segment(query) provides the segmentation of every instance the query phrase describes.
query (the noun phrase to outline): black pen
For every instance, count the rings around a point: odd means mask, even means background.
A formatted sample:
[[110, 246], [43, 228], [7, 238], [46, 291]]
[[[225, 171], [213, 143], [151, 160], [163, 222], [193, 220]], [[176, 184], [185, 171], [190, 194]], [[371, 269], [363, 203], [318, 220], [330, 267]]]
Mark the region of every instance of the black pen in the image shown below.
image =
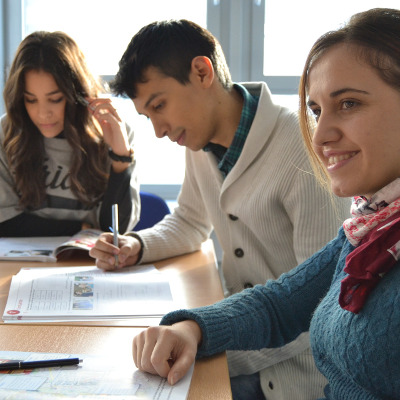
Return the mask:
[[6, 370], [27, 369], [53, 367], [72, 365], [76, 365], [84, 361], [78, 358], [68, 358], [66, 359], [40, 360], [34, 361], [11, 361], [3, 363], [0, 363], [0, 370]]

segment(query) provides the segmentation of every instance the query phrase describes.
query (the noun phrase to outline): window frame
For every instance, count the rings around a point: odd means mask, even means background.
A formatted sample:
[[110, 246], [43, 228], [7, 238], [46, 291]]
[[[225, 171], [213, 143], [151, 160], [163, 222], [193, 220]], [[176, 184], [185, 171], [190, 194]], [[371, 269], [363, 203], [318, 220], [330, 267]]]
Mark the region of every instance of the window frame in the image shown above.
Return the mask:
[[[0, 42], [0, 87], [1, 93], [3, 93], [5, 81], [12, 61], [17, 48], [22, 39], [22, 28], [23, 24], [22, 15], [23, 0], [0, 0], [0, 23], [3, 28], [2, 36]], [[3, 96], [1, 96], [0, 107], [0, 112], [2, 115], [5, 111]]]
[[[265, 0], [208, 0], [207, 7], [207, 27], [218, 39], [224, 51], [231, 73], [233, 80], [238, 82], [255, 81], [263, 81], [267, 83], [272, 93], [279, 95], [293, 95], [298, 93], [298, 87], [301, 76], [266, 76], [263, 74], [264, 56], [264, 34], [265, 12]], [[229, 18], [224, 17], [229, 14]]]

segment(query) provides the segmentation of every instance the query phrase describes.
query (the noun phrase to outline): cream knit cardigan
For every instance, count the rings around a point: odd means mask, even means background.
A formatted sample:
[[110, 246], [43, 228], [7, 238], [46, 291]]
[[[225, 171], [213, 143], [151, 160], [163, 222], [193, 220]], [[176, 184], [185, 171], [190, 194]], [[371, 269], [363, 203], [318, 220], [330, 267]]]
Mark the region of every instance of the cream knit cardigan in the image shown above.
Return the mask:
[[[269, 89], [265, 83], [243, 83], [251, 94], [260, 96], [257, 111], [242, 152], [235, 166], [224, 180], [217, 166], [214, 156], [207, 152], [186, 150], [186, 168], [185, 177], [178, 199], [178, 207], [153, 228], [143, 230], [138, 233], [144, 245], [141, 264], [198, 250], [213, 228], [223, 251], [222, 271], [228, 293], [240, 292], [247, 285], [264, 284], [267, 279], [274, 279], [302, 262], [336, 236], [339, 226], [349, 213], [350, 199], [336, 199], [336, 207], [332, 207], [331, 197], [319, 187], [312, 174], [299, 130], [297, 115], [287, 109], [273, 103]], [[262, 386], [268, 400], [311, 399], [322, 395], [322, 389], [327, 381], [316, 371], [309, 347], [308, 334], [303, 334], [296, 340], [283, 348], [246, 352], [228, 352], [231, 376], [261, 371]], [[285, 393], [285, 382], [299, 380], [299, 387], [294, 394]]]

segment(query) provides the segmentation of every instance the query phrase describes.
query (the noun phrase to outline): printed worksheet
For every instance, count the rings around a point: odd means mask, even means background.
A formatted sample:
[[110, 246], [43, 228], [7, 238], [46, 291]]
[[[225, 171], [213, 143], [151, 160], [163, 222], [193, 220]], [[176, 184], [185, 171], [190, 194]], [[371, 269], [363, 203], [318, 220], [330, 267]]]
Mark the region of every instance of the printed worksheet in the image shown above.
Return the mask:
[[4, 322], [49, 322], [89, 320], [119, 319], [141, 317], [160, 317], [176, 308], [171, 292], [168, 275], [161, 273], [152, 265], [127, 268], [116, 271], [104, 271], [94, 267], [23, 268], [17, 274], [13, 276], [5, 310], [3, 316]]
[[193, 365], [185, 377], [174, 386], [170, 386], [164, 378], [139, 371], [134, 365], [133, 361], [126, 361], [86, 355], [16, 352], [0, 351], [0, 363], [13, 360], [28, 361], [74, 357], [83, 359], [82, 363], [77, 366], [71, 366], [44, 368], [29, 370], [0, 371], [0, 399], [5, 400], [16, 400], [81, 399], [86, 400], [103, 398], [109, 400], [186, 400], [193, 372]]

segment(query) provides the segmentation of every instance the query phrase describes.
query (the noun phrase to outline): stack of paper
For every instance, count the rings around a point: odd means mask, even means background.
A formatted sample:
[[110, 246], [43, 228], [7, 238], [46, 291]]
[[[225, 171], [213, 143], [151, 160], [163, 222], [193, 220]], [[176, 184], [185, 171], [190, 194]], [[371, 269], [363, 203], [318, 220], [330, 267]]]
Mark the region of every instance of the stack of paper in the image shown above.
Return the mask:
[[152, 266], [124, 268], [118, 271], [108, 272], [92, 267], [22, 268], [17, 275], [13, 276], [6, 306], [3, 316], [4, 322], [47, 322], [82, 321], [137, 318], [146, 317], [161, 317], [166, 313], [176, 308], [171, 293], [168, 276], [160, 272]]

